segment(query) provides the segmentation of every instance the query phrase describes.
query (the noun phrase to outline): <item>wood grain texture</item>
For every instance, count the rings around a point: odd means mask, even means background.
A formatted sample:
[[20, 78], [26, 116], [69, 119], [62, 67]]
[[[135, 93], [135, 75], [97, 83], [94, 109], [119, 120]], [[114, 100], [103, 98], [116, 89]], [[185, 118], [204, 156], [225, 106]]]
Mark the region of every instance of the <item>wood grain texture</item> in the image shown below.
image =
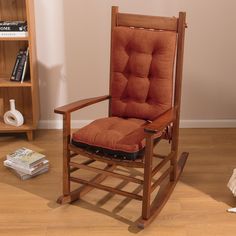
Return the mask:
[[144, 167], [144, 178], [143, 193], [142, 212], [142, 218], [146, 220], [147, 219], [150, 217], [151, 205], [151, 183], [152, 179], [153, 161], [153, 136], [149, 134], [148, 134], [146, 138], [146, 143]]
[[3, 21], [8, 21], [21, 20], [25, 20], [27, 19], [26, 12], [26, 5], [25, 0], [0, 0], [0, 20]]
[[100, 189], [108, 192], [118, 194], [127, 197], [142, 201], [141, 200], [143, 199], [141, 195], [137, 195], [137, 194], [130, 193], [126, 191], [121, 190], [104, 185], [98, 183], [94, 183], [89, 181], [84, 180], [73, 177], [70, 177], [70, 180], [73, 182], [79, 183], [85, 185], [92, 186], [92, 187]]
[[60, 114], [70, 113], [74, 111], [78, 110], [85, 107], [108, 99], [111, 97], [108, 95], [105, 96], [102, 96], [98, 97], [85, 99], [71, 103], [61, 107], [55, 109], [54, 112]]
[[143, 180], [139, 179], [124, 175], [118, 174], [114, 172], [109, 171], [100, 169], [95, 167], [91, 167], [85, 164], [79, 164], [74, 162], [70, 162], [70, 166], [75, 167], [78, 169], [82, 169], [98, 173], [118, 178], [132, 182], [140, 184], [143, 184]]
[[15, 38], [11, 37], [7, 37], [1, 38], [0, 36], [0, 41], [27, 41], [30, 39], [27, 37], [13, 37]]
[[[152, 191], [162, 182], [169, 173], [171, 173], [169, 180], [173, 183], [167, 187], [167, 193], [172, 192], [172, 186], [175, 186], [177, 181], [177, 172], [178, 168], [177, 163], [177, 149], [172, 145], [171, 167], [159, 177], [159, 178], [152, 186], [152, 178], [154, 174], [152, 166], [153, 160], [154, 136], [155, 132], [162, 132], [172, 122], [175, 130], [179, 129], [179, 115], [175, 121], [176, 111], [180, 111], [180, 100], [183, 62], [183, 44], [185, 24], [185, 13], [180, 12], [178, 22], [176, 18], [158, 17], [124, 14], [118, 13], [118, 7], [112, 7], [111, 26], [112, 32], [114, 27], [119, 25], [119, 21], [124, 20], [122, 24], [124, 26], [128, 26], [146, 28], [153, 28], [154, 24], [156, 30], [174, 30], [178, 33], [178, 45], [177, 50], [178, 52], [176, 61], [177, 67], [177, 75], [175, 83], [175, 95], [174, 108], [167, 111], [150, 124], [143, 128], [146, 132], [145, 137], [146, 142], [144, 160], [126, 161], [128, 160], [117, 160], [111, 157], [98, 155], [81, 148], [75, 146], [70, 143], [69, 132], [70, 134], [70, 119], [69, 117], [72, 112], [101, 101], [111, 98], [112, 94], [105, 96], [81, 100], [56, 109], [55, 108], [55, 113], [63, 114], [63, 178], [63, 197], [58, 200], [62, 203], [71, 201], [70, 192], [70, 181], [89, 186], [110, 192], [116, 193], [133, 198], [142, 200], [142, 221], [137, 224], [141, 227], [147, 226], [153, 219], [164, 205], [169, 197], [168, 194], [160, 200], [160, 204], [157, 208], [152, 206], [151, 195]], [[144, 168], [143, 189], [143, 194], [141, 199], [139, 195], [120, 190], [116, 187], [109, 187], [98, 183], [94, 183], [77, 177], [71, 176], [69, 165], [75, 165], [72, 167], [76, 168], [76, 166], [81, 169], [92, 171], [105, 175], [109, 175], [113, 177], [119, 177], [124, 180], [124, 176], [120, 174], [115, 174], [99, 169], [90, 167], [86, 165], [78, 164], [70, 162], [70, 151], [89, 158], [109, 165], [124, 166], [131, 168], [140, 167]], [[173, 132], [173, 139], [176, 143], [178, 147], [178, 132]], [[111, 107], [111, 103], [109, 103], [109, 115], [112, 115]], [[174, 21], [175, 27], [170, 29], [170, 26]], [[111, 71], [110, 78], [112, 78], [112, 65], [110, 66]], [[165, 164], [160, 164], [158, 168], [162, 168]], [[186, 152], [185, 157], [185, 162], [188, 155]], [[112, 56], [112, 47], [111, 49], [111, 58]], [[183, 169], [184, 164], [181, 168]]]
[[[5, 111], [7, 111], [9, 99], [13, 97], [16, 101], [18, 110], [23, 113], [25, 121], [24, 125], [20, 127], [7, 126], [0, 121], [0, 132], [4, 133], [19, 132], [24, 132], [27, 130], [26, 134], [30, 141], [33, 136], [32, 133], [37, 127], [39, 119], [39, 94], [37, 72], [37, 61], [35, 36], [34, 7], [34, 0], [0, 0], [0, 20], [9, 21], [23, 20], [27, 21], [29, 37], [20, 38], [18, 37], [12, 38], [0, 38], [0, 96], [4, 99]], [[10, 79], [17, 54], [20, 49], [25, 49], [29, 46], [29, 73], [26, 74], [28, 77], [24, 83], [11, 82]]]
[[186, 13], [184, 12], [180, 12], [179, 14], [178, 27], [178, 37], [177, 48], [176, 65], [175, 80], [174, 101], [174, 106], [176, 109], [176, 118], [174, 124], [173, 122], [172, 135], [172, 145], [171, 150], [176, 153], [175, 154], [172, 159], [171, 162], [173, 169], [170, 179], [173, 181], [177, 178], [177, 158], [179, 138], [179, 128], [180, 118], [181, 100], [182, 82], [183, 68], [184, 46], [185, 37], [186, 17]]
[[[236, 214], [227, 214], [226, 209], [236, 206], [236, 200], [226, 186], [233, 170], [236, 166], [236, 129], [180, 129], [179, 150], [188, 150], [191, 154], [181, 178], [169, 200], [157, 218], [142, 233], [136, 228], [135, 223], [140, 216], [141, 202], [98, 190], [93, 190], [81, 197], [80, 201], [67, 205], [61, 205], [54, 203], [61, 192], [62, 151], [59, 147], [62, 141], [62, 133], [58, 130], [36, 130], [34, 141], [30, 143], [20, 134], [15, 137], [6, 135], [0, 135], [1, 163], [3, 162], [5, 155], [20, 147], [27, 147], [45, 154], [50, 162], [50, 172], [27, 181], [21, 181], [1, 164], [0, 167], [0, 236], [16, 236], [66, 236], [88, 235], [109, 236], [129, 236], [138, 235], [153, 236], [157, 235], [186, 236], [212, 235], [221, 236], [234, 236], [236, 228]], [[131, 184], [127, 185], [122, 181], [112, 178], [104, 183], [115, 186], [120, 186], [121, 189], [135, 191], [136, 185]], [[166, 154], [168, 150], [166, 142], [160, 142], [156, 151]], [[82, 177], [93, 178], [93, 174], [89, 172], [81, 172]], [[132, 171], [132, 176], [140, 175], [140, 169]], [[159, 159], [154, 158], [155, 165]]]
[[29, 66], [30, 72], [30, 80], [32, 84], [31, 91], [32, 95], [33, 93], [32, 100], [32, 115], [33, 113], [32, 121], [34, 128], [37, 128], [38, 122], [39, 122], [40, 112], [39, 91], [38, 74], [37, 60], [36, 43], [36, 37], [35, 20], [34, 5], [34, 1], [32, 0], [25, 0], [27, 17], [28, 30], [29, 34], [29, 42], [28, 40], [29, 48], [29, 56], [30, 68]]
[[15, 83], [10, 81], [8, 76], [6, 79], [6, 77], [4, 78], [0, 78], [0, 87], [2, 88], [6, 87], [4, 88], [17, 87], [30, 87], [32, 86], [31, 82], [27, 81], [26, 81], [22, 83], [15, 82]]
[[159, 30], [176, 31], [177, 29], [177, 25], [178, 19], [174, 17], [165, 17], [153, 16], [139, 15], [135, 14], [119, 13], [117, 16], [117, 25], [119, 26], [134, 27], [139, 28], [154, 29]]
[[67, 113], [63, 115], [63, 174], [62, 178], [63, 184], [63, 196], [66, 196], [70, 194], [70, 179], [69, 181], [70, 168], [69, 164], [70, 158], [70, 151], [68, 147], [69, 144], [71, 140], [71, 114], [69, 113]]
[[4, 113], [4, 103], [3, 98], [0, 98], [0, 119], [3, 117]]
[[[113, 70], [112, 60], [113, 54], [112, 46], [113, 44], [113, 31], [114, 29], [117, 25], [117, 15], [119, 10], [118, 6], [112, 6], [111, 17], [111, 34], [110, 51], [110, 70], [109, 87], [109, 93], [111, 96], [112, 92], [112, 86]], [[109, 104], [108, 115], [111, 116], [112, 116], [112, 112], [111, 99], [109, 100]]]
[[[153, 222], [155, 218], [159, 215], [162, 209], [165, 205], [169, 199], [181, 175], [187, 159], [188, 157], [188, 153], [182, 153], [179, 159], [178, 164], [178, 169], [176, 181], [168, 181], [167, 185], [164, 187], [160, 186], [160, 188], [158, 192], [159, 193], [154, 200], [154, 204], [152, 204], [152, 207], [150, 212], [150, 216], [148, 219], [142, 218], [138, 221], [139, 227], [144, 228], [152, 222]], [[172, 166], [168, 168], [152, 186], [152, 191], [165, 179], [170, 172], [173, 167]]]
[[172, 108], [161, 115], [157, 118], [151, 123], [146, 126], [144, 130], [147, 132], [151, 133], [155, 133], [162, 132], [164, 128], [165, 128], [171, 123], [175, 121], [175, 116], [176, 110], [173, 108]]

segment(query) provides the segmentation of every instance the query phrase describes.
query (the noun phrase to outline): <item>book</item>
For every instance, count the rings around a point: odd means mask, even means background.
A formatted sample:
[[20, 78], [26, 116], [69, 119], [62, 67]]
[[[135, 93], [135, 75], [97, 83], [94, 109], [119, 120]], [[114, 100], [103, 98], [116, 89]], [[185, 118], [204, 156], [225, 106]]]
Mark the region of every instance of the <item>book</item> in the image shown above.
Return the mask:
[[39, 153], [29, 149], [23, 147], [19, 149], [18, 149], [14, 152], [7, 155], [7, 160], [9, 160], [14, 163], [25, 167], [27, 168], [31, 168], [35, 166], [39, 163], [45, 160], [45, 155]]
[[15, 81], [16, 81], [20, 82], [22, 79], [22, 75], [23, 73], [26, 60], [26, 51], [21, 51], [20, 50], [21, 58], [18, 65], [15, 77]]
[[27, 168], [21, 165], [15, 163], [9, 160], [5, 160], [4, 162], [4, 166], [8, 167], [9, 168], [13, 169], [17, 171], [19, 171], [26, 174], [33, 175], [37, 173], [46, 168], [49, 168], [49, 162], [48, 160], [44, 160], [31, 168]]
[[17, 55], [16, 59], [12, 72], [11, 78], [10, 79], [11, 81], [15, 81], [16, 79], [16, 75], [20, 61], [22, 57], [22, 51], [19, 51]]
[[25, 80], [27, 68], [28, 61], [29, 55], [29, 48], [26, 49], [28, 50], [20, 50], [17, 55], [15, 63], [13, 68], [12, 73], [10, 80], [13, 81], [19, 82], [19, 80], [22, 84], [24, 80]]
[[6, 37], [12, 38], [17, 37], [28, 37], [28, 32], [18, 31], [11, 31], [7, 32], [3, 31], [5, 32], [0, 31], [0, 37], [3, 37], [1, 38]]
[[29, 47], [28, 47], [25, 53], [26, 56], [24, 65], [22, 74], [21, 78], [21, 82], [22, 84], [25, 78], [27, 68], [29, 53]]
[[45, 168], [38, 172], [32, 175], [26, 174], [20, 171], [15, 170], [10, 168], [8, 169], [11, 171], [22, 180], [26, 180], [37, 176], [42, 174], [48, 172], [49, 168], [47, 168], [49, 167]]
[[0, 21], [0, 26], [26, 26], [27, 25], [27, 21]]
[[0, 32], [27, 32], [28, 28], [27, 30], [27, 22], [25, 21], [0, 21]]

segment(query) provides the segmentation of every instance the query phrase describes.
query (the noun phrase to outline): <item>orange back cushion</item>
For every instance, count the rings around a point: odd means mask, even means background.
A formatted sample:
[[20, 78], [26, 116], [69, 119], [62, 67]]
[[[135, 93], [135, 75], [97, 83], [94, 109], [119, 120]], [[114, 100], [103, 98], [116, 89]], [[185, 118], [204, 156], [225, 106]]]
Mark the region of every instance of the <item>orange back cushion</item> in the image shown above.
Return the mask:
[[112, 82], [111, 86], [112, 96], [112, 115], [120, 117], [130, 118], [130, 117], [148, 120], [152, 120], [172, 107], [173, 82], [173, 72], [175, 56], [176, 42], [177, 37], [175, 32], [158, 31], [154, 31], [142, 29], [135, 29], [124, 27], [115, 27], [113, 32], [112, 59]]

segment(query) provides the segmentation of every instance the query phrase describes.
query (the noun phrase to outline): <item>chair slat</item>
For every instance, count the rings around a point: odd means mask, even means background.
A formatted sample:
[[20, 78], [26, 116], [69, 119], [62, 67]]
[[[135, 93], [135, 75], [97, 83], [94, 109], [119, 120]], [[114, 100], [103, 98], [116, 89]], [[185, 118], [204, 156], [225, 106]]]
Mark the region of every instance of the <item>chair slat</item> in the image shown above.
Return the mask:
[[[94, 162], [95, 162], [95, 160], [89, 159], [80, 164], [85, 165], [86, 165], [86, 166]], [[76, 166], [72, 166], [72, 168], [70, 168], [70, 173], [74, 172], [80, 169], [77, 165], [77, 168]], [[77, 154], [76, 155], [77, 157]]]
[[172, 159], [175, 153], [173, 152], [172, 152], [162, 160], [152, 171], [152, 177], [155, 176], [156, 173], [161, 170], [161, 169], [166, 163]]
[[151, 188], [151, 192], [153, 192], [156, 188], [156, 187], [160, 185], [163, 180], [169, 175], [167, 174], [170, 174], [173, 169], [172, 165], [171, 167], [168, 168], [156, 181], [152, 184]]
[[111, 176], [118, 178], [119, 178], [132, 182], [140, 184], [143, 184], [143, 180], [128, 176], [127, 176], [110, 171], [104, 170], [94, 167], [88, 166], [83, 164], [79, 164], [74, 162], [70, 162], [70, 166], [74, 167], [75, 168], [82, 169], [94, 172], [99, 173], [106, 175]]
[[138, 200], [140, 200], [141, 201], [143, 197], [140, 195], [135, 194], [131, 193], [121, 190], [117, 189], [107, 186], [96, 183], [91, 182], [74, 177], [70, 177], [70, 181], [82, 184], [91, 186], [105, 191], [112, 192], [117, 194], [122, 195], [126, 197], [132, 198]]
[[117, 26], [135, 27], [140, 28], [153, 29], [158, 30], [177, 31], [177, 22], [178, 22], [177, 18], [173, 17], [164, 17], [154, 16], [138, 15], [134, 14], [118, 13], [117, 16]]

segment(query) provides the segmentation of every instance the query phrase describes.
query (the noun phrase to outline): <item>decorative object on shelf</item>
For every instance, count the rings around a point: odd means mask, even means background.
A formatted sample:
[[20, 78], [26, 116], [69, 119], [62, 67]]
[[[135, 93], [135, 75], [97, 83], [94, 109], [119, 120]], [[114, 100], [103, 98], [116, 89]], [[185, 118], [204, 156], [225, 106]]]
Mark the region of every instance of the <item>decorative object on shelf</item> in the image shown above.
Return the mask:
[[16, 126], [18, 127], [19, 126], [23, 125], [24, 121], [23, 115], [17, 110], [15, 108], [15, 101], [16, 100], [12, 99], [10, 101], [10, 111], [7, 111], [4, 115], [4, 122], [9, 125]]
[[[33, 140], [33, 134], [37, 129], [40, 115], [39, 102], [39, 87], [37, 69], [38, 62], [37, 57], [35, 37], [35, 27], [34, 0], [0, 0], [0, 79], [0, 98], [2, 98], [4, 106], [2, 110], [2, 115], [0, 112], [0, 133], [25, 133], [29, 141]], [[20, 126], [6, 125], [3, 119], [4, 114], [9, 108], [8, 102], [11, 98], [16, 100], [16, 108], [24, 115], [24, 125]], [[23, 52], [19, 54], [20, 50]]]

